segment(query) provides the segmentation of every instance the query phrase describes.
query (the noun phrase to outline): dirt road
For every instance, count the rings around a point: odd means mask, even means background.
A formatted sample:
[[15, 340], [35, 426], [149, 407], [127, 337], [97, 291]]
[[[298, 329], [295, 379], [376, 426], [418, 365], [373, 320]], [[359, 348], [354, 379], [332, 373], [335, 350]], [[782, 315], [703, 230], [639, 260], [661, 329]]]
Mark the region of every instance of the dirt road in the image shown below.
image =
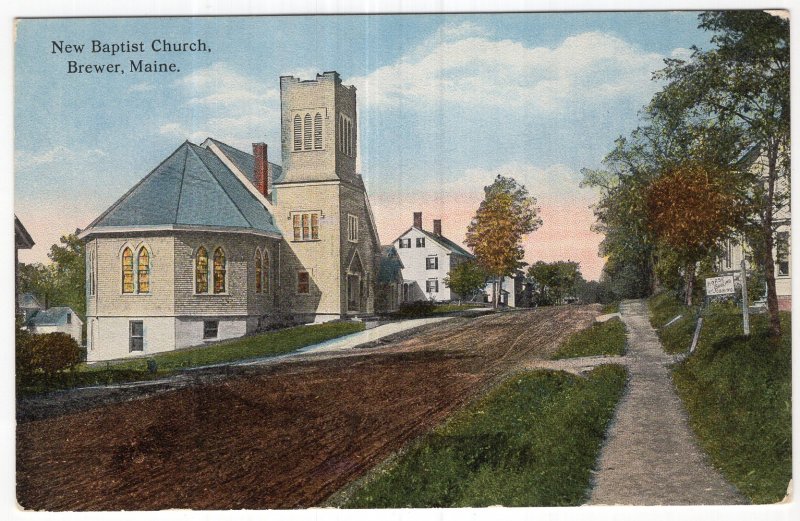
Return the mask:
[[516, 311], [471, 319], [459, 318], [383, 348], [356, 350], [364, 354], [291, 361], [272, 366], [250, 368], [237, 376], [132, 401], [103, 406], [60, 417], [20, 423], [17, 432], [17, 491], [19, 504], [28, 509], [65, 510], [252, 509], [309, 507], [319, 503], [415, 437], [421, 435], [488, 386], [526, 362], [547, 357], [568, 334], [589, 324], [600, 308], [565, 306], [528, 311]]

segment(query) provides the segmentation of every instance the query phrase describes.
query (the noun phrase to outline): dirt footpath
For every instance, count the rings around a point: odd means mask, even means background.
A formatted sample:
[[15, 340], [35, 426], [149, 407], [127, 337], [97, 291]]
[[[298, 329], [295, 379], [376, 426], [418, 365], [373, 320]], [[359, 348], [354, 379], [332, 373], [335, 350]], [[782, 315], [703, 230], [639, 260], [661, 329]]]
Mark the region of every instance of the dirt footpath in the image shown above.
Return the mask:
[[310, 507], [320, 502], [414, 438], [427, 431], [475, 395], [526, 362], [547, 357], [569, 333], [588, 325], [600, 308], [565, 306], [528, 311], [514, 311], [472, 319], [459, 318], [385, 347], [355, 350], [336, 357], [312, 357], [264, 367], [252, 367], [237, 375], [141, 399], [99, 407], [60, 417], [18, 424], [17, 433], [17, 491], [19, 504], [28, 509], [63, 510], [254, 509]]

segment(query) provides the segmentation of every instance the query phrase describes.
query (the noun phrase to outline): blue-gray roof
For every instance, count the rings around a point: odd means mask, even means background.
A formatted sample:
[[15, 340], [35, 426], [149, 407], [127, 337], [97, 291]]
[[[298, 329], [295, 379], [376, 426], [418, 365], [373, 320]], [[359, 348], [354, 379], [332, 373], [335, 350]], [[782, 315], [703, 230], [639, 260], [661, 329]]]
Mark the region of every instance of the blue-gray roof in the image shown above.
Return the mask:
[[53, 307], [52, 308], [37, 311], [27, 320], [26, 325], [39, 326], [55, 326], [66, 325], [68, 322], [68, 316], [71, 316], [71, 320], [75, 321], [80, 319], [70, 307]]
[[211, 151], [186, 141], [174, 152], [90, 225], [89, 229], [96, 227], [143, 227], [171, 225], [234, 228], [242, 228], [278, 234], [280, 233], [267, 209], [230, 169]]
[[[254, 157], [253, 155], [235, 148], [231, 146], [212, 138], [207, 139], [212, 142], [233, 162], [235, 166], [255, 184]], [[269, 161], [268, 166], [268, 172], [273, 182], [281, 182], [283, 178], [283, 174], [282, 167]]]
[[381, 255], [378, 274], [378, 282], [385, 283], [390, 283], [402, 278], [401, 270], [404, 266], [395, 248], [391, 245], [381, 245]]

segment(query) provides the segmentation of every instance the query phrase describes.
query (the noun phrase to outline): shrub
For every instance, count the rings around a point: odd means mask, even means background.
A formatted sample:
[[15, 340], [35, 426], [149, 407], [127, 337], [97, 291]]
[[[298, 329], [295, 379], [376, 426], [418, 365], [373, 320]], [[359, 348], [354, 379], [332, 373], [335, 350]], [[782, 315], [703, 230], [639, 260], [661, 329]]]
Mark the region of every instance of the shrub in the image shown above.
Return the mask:
[[419, 300], [414, 302], [401, 304], [398, 313], [400, 316], [407, 317], [421, 317], [430, 315], [434, 312], [436, 305], [433, 301], [423, 300]]
[[30, 356], [32, 360], [33, 369], [42, 371], [48, 377], [66, 369], [71, 369], [80, 362], [81, 354], [81, 349], [77, 342], [69, 335], [65, 333], [50, 333], [38, 335], [32, 335], [29, 345]]
[[29, 331], [21, 328], [18, 323], [16, 328], [15, 341], [15, 359], [16, 375], [18, 380], [22, 377], [29, 375], [34, 371], [31, 343], [33, 336]]

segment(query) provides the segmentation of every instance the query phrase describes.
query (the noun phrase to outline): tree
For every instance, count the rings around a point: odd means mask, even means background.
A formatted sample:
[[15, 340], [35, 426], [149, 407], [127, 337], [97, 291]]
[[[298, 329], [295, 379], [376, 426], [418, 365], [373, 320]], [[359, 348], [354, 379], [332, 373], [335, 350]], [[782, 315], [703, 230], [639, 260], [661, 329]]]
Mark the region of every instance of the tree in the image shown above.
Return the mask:
[[52, 245], [48, 256], [53, 263], [46, 266], [38, 263], [27, 265], [23, 264], [20, 268], [20, 291], [33, 293], [42, 300], [46, 307], [59, 306], [66, 306], [70, 307], [83, 318], [86, 310], [84, 244], [75, 233], [61, 237], [60, 244]]
[[471, 296], [484, 287], [486, 279], [486, 275], [484, 271], [478, 263], [473, 261], [468, 261], [458, 264], [452, 268], [448, 274], [443, 280], [444, 284], [459, 296], [459, 302], [463, 299]]
[[[773, 252], [777, 230], [776, 216], [789, 208], [790, 159], [789, 21], [762, 11], [721, 11], [701, 13], [699, 27], [715, 33], [711, 40], [716, 48], [705, 51], [693, 46], [690, 60], [667, 59], [665, 68], [655, 75], [655, 79], [667, 81], [666, 87], [654, 96], [653, 110], [671, 119], [698, 128], [728, 129], [738, 154], [738, 164], [749, 177], [748, 196], [753, 208], [743, 229], [748, 241], [757, 253], [766, 278], [768, 307], [770, 316], [770, 333], [774, 336], [781, 335], [775, 282], [775, 261]], [[711, 148], [720, 141], [707, 139], [705, 145]]]
[[492, 184], [484, 188], [485, 196], [468, 227], [465, 243], [474, 251], [479, 263], [488, 276], [501, 279], [500, 288], [496, 291], [493, 306], [497, 308], [497, 297], [502, 289], [502, 278], [512, 274], [521, 266], [524, 253], [521, 243], [524, 236], [536, 230], [543, 223], [539, 217], [535, 199], [529, 195], [527, 189], [512, 178], [499, 175]]
[[534, 291], [537, 303], [542, 305], [561, 304], [566, 296], [574, 296], [577, 284], [583, 280], [580, 270], [579, 263], [572, 261], [558, 261], [550, 263], [539, 261], [528, 268], [527, 275], [534, 287]]
[[735, 176], [716, 167], [694, 162], [688, 162], [663, 173], [649, 185], [646, 192], [648, 212], [648, 225], [658, 239], [672, 249], [684, 268], [686, 305], [691, 305], [697, 263], [717, 249], [719, 243], [740, 227], [747, 209], [740, 195]]

